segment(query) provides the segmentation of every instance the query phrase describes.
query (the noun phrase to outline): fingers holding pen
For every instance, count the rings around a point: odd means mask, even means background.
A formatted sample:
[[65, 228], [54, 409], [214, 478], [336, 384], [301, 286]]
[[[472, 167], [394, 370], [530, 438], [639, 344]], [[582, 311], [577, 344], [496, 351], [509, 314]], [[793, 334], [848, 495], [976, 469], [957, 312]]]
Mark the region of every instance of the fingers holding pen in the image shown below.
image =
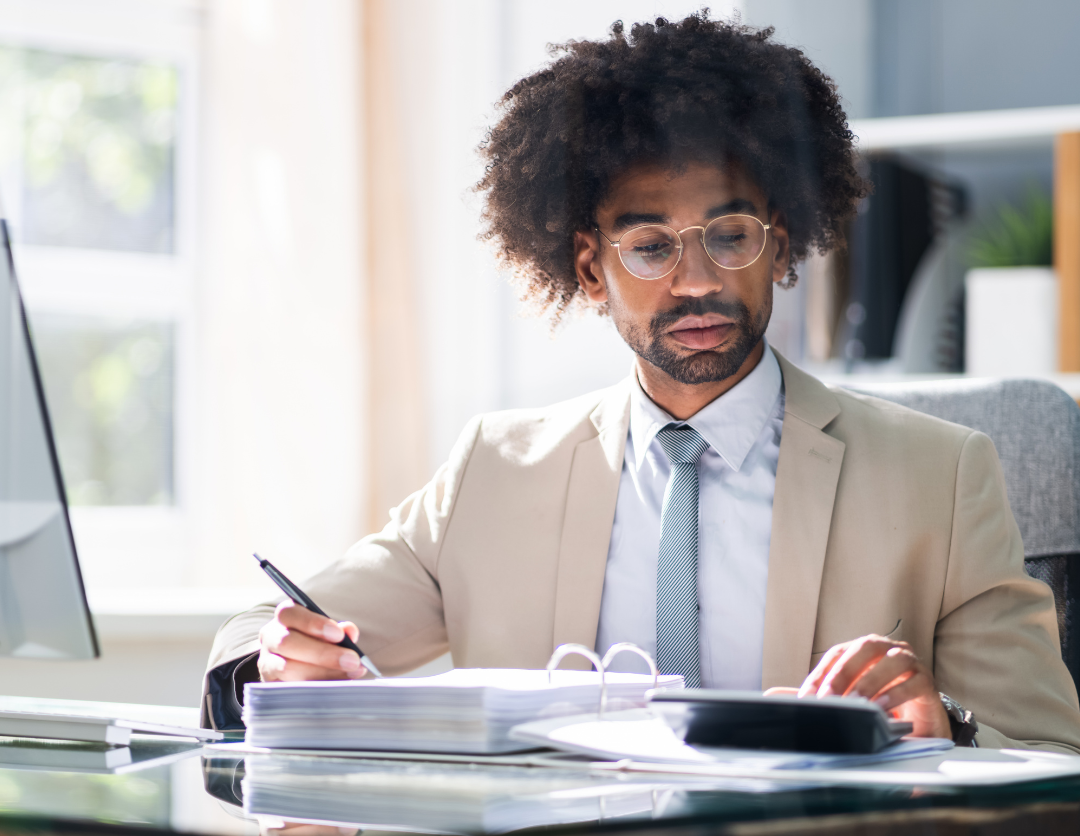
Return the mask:
[[340, 624], [322, 615], [315, 613], [291, 600], [287, 599], [279, 603], [275, 611], [275, 620], [287, 628], [321, 640], [330, 642], [335, 644], [343, 639], [345, 633]]
[[260, 632], [261, 651], [258, 665], [263, 681], [292, 681], [360, 678], [366, 673], [359, 656], [352, 650], [336, 645], [347, 635], [355, 642], [358, 637], [358, 628], [350, 622], [334, 622], [290, 601], [286, 601], [278, 606], [274, 619], [267, 623]]
[[361, 677], [366, 672], [362, 669], [350, 672], [310, 664], [278, 655], [264, 649], [260, 654], [258, 665], [261, 681], [297, 682], [304, 681], [354, 679]]
[[359, 630], [353, 622], [337, 622], [309, 610], [290, 600], [287, 600], [278, 605], [274, 619], [292, 632], [297, 632], [315, 639], [335, 644], [340, 643], [346, 636], [355, 643], [359, 637]]

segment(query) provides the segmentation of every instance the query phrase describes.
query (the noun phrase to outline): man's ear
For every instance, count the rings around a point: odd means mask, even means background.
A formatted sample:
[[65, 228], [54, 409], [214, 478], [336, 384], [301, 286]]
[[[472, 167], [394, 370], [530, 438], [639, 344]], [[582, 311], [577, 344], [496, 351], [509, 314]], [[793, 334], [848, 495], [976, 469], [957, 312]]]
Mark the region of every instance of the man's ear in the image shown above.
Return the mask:
[[790, 243], [786, 216], [782, 211], [774, 209], [771, 213], [770, 222], [771, 226], [769, 231], [776, 245], [772, 260], [772, 279], [775, 284], [784, 280], [790, 265]]
[[578, 231], [574, 233], [574, 260], [576, 276], [580, 286], [591, 304], [595, 305], [604, 304], [608, 300], [606, 281], [601, 263], [598, 236], [594, 232]]

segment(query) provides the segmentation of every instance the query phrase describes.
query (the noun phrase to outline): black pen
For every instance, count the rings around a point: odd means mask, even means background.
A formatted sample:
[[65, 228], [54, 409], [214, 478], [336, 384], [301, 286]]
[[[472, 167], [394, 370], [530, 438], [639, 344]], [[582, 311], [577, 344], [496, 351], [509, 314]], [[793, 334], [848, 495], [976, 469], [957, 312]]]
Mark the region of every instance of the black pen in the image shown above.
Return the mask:
[[[307, 594], [292, 582], [272, 564], [267, 560], [261, 558], [257, 553], [253, 553], [253, 557], [258, 561], [260, 566], [279, 588], [294, 602], [323, 617], [330, 618]], [[363, 662], [365, 653], [345, 634], [343, 639], [336, 645], [355, 651]], [[378, 676], [378, 673], [370, 663], [364, 663], [366, 667]]]

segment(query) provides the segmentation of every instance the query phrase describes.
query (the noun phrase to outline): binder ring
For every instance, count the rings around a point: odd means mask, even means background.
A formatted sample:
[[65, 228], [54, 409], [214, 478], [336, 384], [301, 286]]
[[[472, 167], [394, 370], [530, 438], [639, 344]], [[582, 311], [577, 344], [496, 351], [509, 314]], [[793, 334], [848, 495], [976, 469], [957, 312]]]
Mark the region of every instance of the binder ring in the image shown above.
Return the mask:
[[596, 653], [583, 645], [572, 643], [568, 643], [558, 646], [549, 660], [546, 668], [548, 676], [548, 684], [552, 685], [552, 673], [566, 656], [573, 655], [581, 655], [590, 661], [600, 675], [601, 683], [598, 717], [602, 718], [605, 710], [607, 701], [605, 671], [604, 663]]
[[658, 686], [658, 669], [652, 656], [636, 644], [629, 642], [620, 642], [610, 646], [601, 661], [602, 664], [606, 670], [612, 659], [620, 653], [625, 652], [630, 652], [641, 657], [645, 660], [654, 679], [653, 686], [654, 691]]

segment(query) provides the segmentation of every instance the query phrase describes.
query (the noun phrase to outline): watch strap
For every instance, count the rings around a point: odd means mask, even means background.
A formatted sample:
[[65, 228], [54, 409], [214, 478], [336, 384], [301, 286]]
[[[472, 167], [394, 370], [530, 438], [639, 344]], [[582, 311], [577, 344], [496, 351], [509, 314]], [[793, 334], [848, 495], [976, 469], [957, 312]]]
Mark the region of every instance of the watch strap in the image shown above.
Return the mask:
[[948, 717], [953, 741], [956, 746], [976, 748], [977, 744], [975, 738], [978, 732], [978, 724], [975, 720], [972, 712], [950, 697], [943, 693], [939, 693], [944, 708]]

